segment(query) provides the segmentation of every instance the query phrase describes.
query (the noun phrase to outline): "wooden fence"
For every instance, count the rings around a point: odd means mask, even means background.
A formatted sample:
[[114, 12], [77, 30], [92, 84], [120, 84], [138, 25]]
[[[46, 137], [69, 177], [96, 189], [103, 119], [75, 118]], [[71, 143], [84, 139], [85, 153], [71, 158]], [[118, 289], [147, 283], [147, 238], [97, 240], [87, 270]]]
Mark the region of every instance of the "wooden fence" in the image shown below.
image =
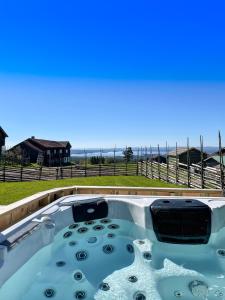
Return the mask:
[[49, 168], [45, 167], [36, 168], [24, 167], [23, 166], [19, 167], [0, 166], [0, 182], [11, 182], [24, 181], [47, 180], [56, 180], [60, 179], [80, 177], [101, 176], [117, 176], [121, 175], [130, 176], [138, 175], [137, 163], [130, 164], [104, 164], [83, 166], [75, 165], [60, 167], [53, 167]]
[[224, 172], [220, 169], [207, 167], [203, 168], [202, 166], [193, 164], [189, 165], [178, 163], [177, 164], [161, 163], [149, 160], [139, 162], [138, 171], [139, 175], [142, 175], [148, 178], [154, 179], [159, 179], [168, 182], [172, 183], [185, 185], [189, 187], [195, 188], [208, 189], [223, 189], [224, 185]]
[[52, 168], [40, 167], [41, 168], [19, 167], [21, 168], [5, 166], [0, 167], [0, 182], [32, 181], [39, 180], [54, 180], [79, 177], [102, 176], [120, 176], [118, 175], [132, 176], [141, 175], [153, 179], [159, 179], [166, 182], [185, 185], [192, 188], [215, 189], [221, 189], [224, 185], [224, 177], [220, 169], [212, 168], [203, 168], [198, 165], [187, 165], [179, 163], [177, 164], [166, 164], [149, 160], [128, 164], [105, 164], [81, 166], [76, 165]]
[[134, 176], [139, 175], [154, 179], [159, 179], [166, 182], [185, 185], [192, 188], [213, 189], [220, 189], [224, 187], [224, 177], [220, 169], [206, 167], [205, 169], [198, 165], [187, 165], [179, 163], [175, 164], [168, 164], [148, 160], [129, 164], [110, 164], [88, 165], [84, 166], [76, 165], [52, 168], [43, 167], [37, 168], [23, 167], [19, 167], [0, 166], [0, 182], [34, 181], [37, 180], [54, 180], [79, 177], [104, 176], [117, 176], [121, 175], [126, 176]]

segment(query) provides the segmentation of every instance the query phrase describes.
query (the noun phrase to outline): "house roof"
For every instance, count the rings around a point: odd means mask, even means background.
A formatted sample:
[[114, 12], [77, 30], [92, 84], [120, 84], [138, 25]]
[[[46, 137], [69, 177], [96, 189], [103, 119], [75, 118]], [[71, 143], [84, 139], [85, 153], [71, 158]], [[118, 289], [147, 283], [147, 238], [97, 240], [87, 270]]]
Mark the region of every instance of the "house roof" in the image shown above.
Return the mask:
[[24, 140], [26, 141], [22, 142], [23, 143], [27, 146], [31, 148], [36, 151], [41, 152], [43, 152], [40, 148], [31, 143], [29, 140]]
[[[188, 148], [187, 147], [183, 147], [181, 148], [177, 148], [177, 154], [178, 156], [187, 152], [188, 150]], [[168, 153], [168, 156], [176, 156], [176, 149], [171, 151]], [[190, 148], [189, 147], [189, 151], [195, 150], [196, 151], [200, 152], [200, 150], [194, 147]]]
[[155, 159], [159, 158], [157, 157], [164, 158], [166, 159], [166, 156], [165, 155], [161, 155], [160, 153], [160, 155], [156, 154], [154, 155], [150, 158]]
[[40, 146], [46, 148], [64, 148], [68, 146], [68, 144], [71, 148], [71, 143], [70, 145], [69, 141], [56, 141], [40, 139], [32, 138], [30, 138], [26, 141], [29, 141], [31, 143], [37, 145], [35, 146]]
[[[214, 161], [218, 162], [219, 165], [220, 163], [220, 156], [218, 155], [215, 155], [211, 156], [206, 159], [205, 158], [205, 162], [206, 162], [211, 159], [216, 160]], [[222, 162], [224, 166], [225, 164], [225, 158], [223, 155], [222, 157]]]
[[70, 148], [71, 146], [72, 145], [68, 142], [70, 141], [54, 141], [41, 139], [29, 138], [26, 140], [25, 140], [9, 149], [9, 151], [21, 144], [24, 144], [29, 147], [36, 151], [41, 152], [42, 152], [46, 149], [56, 149], [56, 148], [60, 149], [65, 148], [69, 145]]
[[0, 132], [6, 137], [8, 137], [7, 133], [5, 132], [1, 126], [0, 127]]
[[[219, 155], [219, 151], [215, 151], [217, 152], [213, 152], [210, 156], [210, 157]], [[221, 150], [221, 151], [224, 156], [225, 152], [225, 148], [224, 146]]]
[[59, 141], [60, 145], [61, 144], [65, 147], [67, 147], [68, 143], [71, 147], [71, 145], [69, 141]]

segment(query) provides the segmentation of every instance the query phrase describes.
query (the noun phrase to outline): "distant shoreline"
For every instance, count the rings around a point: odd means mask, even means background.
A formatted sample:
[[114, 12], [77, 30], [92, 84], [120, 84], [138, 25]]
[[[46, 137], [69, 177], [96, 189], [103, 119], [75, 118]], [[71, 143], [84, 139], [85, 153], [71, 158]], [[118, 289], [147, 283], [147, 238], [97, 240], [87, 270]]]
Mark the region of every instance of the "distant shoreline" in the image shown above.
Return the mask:
[[[72, 149], [71, 152], [71, 157], [84, 157], [84, 156], [86, 152], [87, 157], [95, 156], [99, 156], [101, 155], [105, 157], [113, 157], [114, 155], [114, 149], [112, 148], [101, 148], [103, 149], [95, 148], [91, 148], [89, 149]], [[208, 153], [209, 154], [218, 151], [218, 147], [211, 146], [207, 147], [208, 146], [204, 147], [204, 152]], [[116, 148], [115, 152], [115, 156], [117, 157], [121, 157], [123, 156], [123, 152], [125, 148]], [[152, 153], [153, 155], [158, 154], [158, 150], [157, 147], [152, 147]], [[166, 155], [166, 148], [164, 147], [160, 147], [160, 154], [164, 155], [165, 153]], [[132, 149], [134, 153], [134, 155], [137, 155], [138, 149], [138, 147], [133, 147]], [[142, 149], [142, 153], [144, 156], [146, 149], [145, 151], [145, 147], [143, 147]], [[150, 149], [151, 148], [147, 147], [147, 152], [149, 156], [150, 153]], [[169, 151], [173, 150], [176, 148], [174, 147], [169, 147]], [[139, 156], [141, 153], [141, 148], [139, 148]], [[195, 147], [198, 148], [200, 147]]]

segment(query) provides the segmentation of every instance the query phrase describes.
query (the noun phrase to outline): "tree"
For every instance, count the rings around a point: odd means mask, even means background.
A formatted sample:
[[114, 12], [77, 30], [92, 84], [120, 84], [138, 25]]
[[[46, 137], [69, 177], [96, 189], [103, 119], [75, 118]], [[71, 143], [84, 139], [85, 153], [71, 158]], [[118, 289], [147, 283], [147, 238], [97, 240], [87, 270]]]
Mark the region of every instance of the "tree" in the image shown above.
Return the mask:
[[90, 163], [93, 164], [101, 164], [99, 163], [104, 164], [105, 162], [105, 158], [104, 157], [96, 156], [92, 156], [90, 159]]
[[131, 147], [127, 147], [126, 150], [123, 151], [124, 159], [128, 162], [132, 160], [133, 158], [133, 152]]
[[92, 156], [90, 159], [90, 163], [93, 164], [97, 164], [97, 161], [95, 156]]

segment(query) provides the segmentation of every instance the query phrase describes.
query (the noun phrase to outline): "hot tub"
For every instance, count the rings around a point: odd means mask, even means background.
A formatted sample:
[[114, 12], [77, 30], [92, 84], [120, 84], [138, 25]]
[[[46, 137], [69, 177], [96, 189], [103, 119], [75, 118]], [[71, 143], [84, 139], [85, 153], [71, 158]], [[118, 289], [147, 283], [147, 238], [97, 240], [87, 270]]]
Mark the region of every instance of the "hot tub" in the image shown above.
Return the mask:
[[1, 233], [0, 238], [0, 300], [45, 300], [51, 298], [55, 300], [93, 299], [100, 300], [145, 300], [173, 300], [178, 298], [186, 300], [197, 299], [225, 299], [225, 199], [190, 198], [174, 197], [96, 196], [79, 195], [63, 197]]

